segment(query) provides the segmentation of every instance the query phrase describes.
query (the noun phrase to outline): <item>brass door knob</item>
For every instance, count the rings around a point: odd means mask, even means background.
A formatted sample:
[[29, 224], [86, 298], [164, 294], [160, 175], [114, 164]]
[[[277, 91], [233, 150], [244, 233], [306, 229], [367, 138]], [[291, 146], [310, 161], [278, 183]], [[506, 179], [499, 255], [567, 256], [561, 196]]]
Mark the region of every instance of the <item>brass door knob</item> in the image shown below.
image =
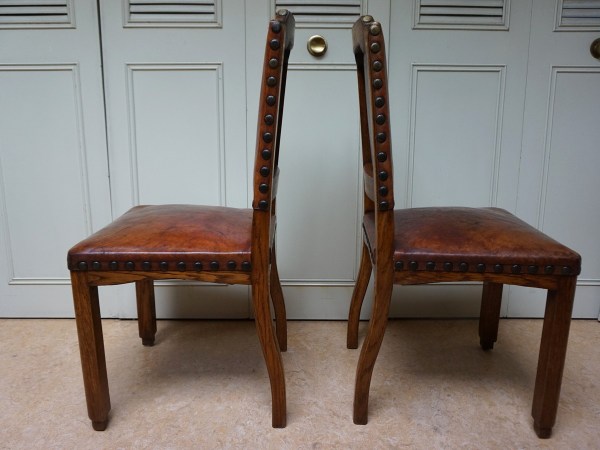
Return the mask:
[[310, 54], [317, 57], [323, 56], [326, 53], [328, 46], [327, 42], [323, 36], [319, 35], [312, 35], [308, 40], [307, 44], [307, 48]]
[[596, 38], [592, 43], [590, 47], [590, 52], [593, 57], [599, 60], [600, 60], [600, 38]]

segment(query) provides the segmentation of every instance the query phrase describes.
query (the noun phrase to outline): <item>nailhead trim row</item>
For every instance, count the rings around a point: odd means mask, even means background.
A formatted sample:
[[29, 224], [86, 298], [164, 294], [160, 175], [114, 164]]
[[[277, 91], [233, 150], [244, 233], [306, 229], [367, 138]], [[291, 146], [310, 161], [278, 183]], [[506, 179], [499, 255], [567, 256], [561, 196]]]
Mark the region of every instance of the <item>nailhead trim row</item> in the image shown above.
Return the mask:
[[[107, 263], [103, 263], [98, 261], [92, 261], [90, 265], [87, 261], [80, 261], [76, 264], [77, 270], [88, 271], [86, 270], [97, 271], [132, 271], [136, 270], [151, 271], [172, 271], [176, 270], [181, 271], [202, 271], [206, 266], [211, 270], [219, 270], [221, 266], [219, 261], [211, 260], [206, 264], [201, 261], [197, 261], [191, 264], [186, 263], [185, 261], [173, 262], [162, 261], [156, 262], [145, 261], [136, 264], [134, 261], [118, 261], [114, 260]], [[229, 260], [226, 264], [226, 269], [230, 271], [238, 270], [247, 271], [251, 270], [251, 265], [250, 261], [244, 260], [239, 264], [234, 260]]]
[[520, 274], [526, 271], [529, 274], [537, 274], [542, 272], [547, 275], [552, 275], [559, 273], [562, 275], [570, 275], [576, 272], [569, 266], [561, 266], [547, 265], [542, 268], [536, 265], [523, 266], [519, 264], [501, 264], [487, 265], [483, 263], [474, 264], [470, 264], [466, 262], [457, 262], [447, 261], [439, 263], [435, 261], [429, 261], [421, 262], [413, 260], [409, 261], [395, 260], [394, 265], [395, 271], [401, 271], [405, 270], [414, 271], [439, 271], [448, 272], [461, 271], [459, 272], [495, 273]]

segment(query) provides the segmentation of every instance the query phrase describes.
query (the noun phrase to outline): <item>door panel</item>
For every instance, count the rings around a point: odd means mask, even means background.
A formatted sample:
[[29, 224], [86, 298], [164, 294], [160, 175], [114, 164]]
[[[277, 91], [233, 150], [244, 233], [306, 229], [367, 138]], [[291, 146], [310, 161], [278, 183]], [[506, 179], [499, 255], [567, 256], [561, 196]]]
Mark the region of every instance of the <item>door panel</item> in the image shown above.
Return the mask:
[[[596, 238], [597, 230], [600, 226], [600, 215], [597, 205], [597, 192], [600, 186], [596, 170], [600, 162], [598, 152], [599, 133], [597, 123], [600, 116], [600, 62], [590, 55], [590, 43], [600, 36], [600, 21], [590, 16], [577, 19], [573, 12], [562, 11], [573, 2], [534, 0], [533, 8], [527, 91], [524, 120], [523, 151], [519, 184], [518, 214], [553, 237], [571, 247], [582, 255], [582, 272], [578, 280], [573, 317], [598, 317], [600, 310], [600, 244]], [[527, 302], [514, 301], [509, 303], [508, 314], [512, 316], [540, 316], [544, 312], [544, 292], [530, 294]], [[588, 3], [600, 8], [600, 1], [594, 0]]]
[[65, 317], [73, 315], [69, 275], [66, 266], [66, 252], [73, 244], [110, 221], [110, 213], [100, 52], [97, 11], [95, 1], [83, 0], [74, 8], [71, 0], [55, 6], [55, 16], [21, 14], [1, 17], [0, 26], [0, 255], [0, 314], [5, 317]]
[[[185, 203], [247, 207], [248, 163], [246, 150], [245, 57], [244, 29], [246, 20], [244, 1], [215, 1], [205, 7], [189, 6], [191, 10], [177, 12], [168, 1], [149, 6], [135, 1], [109, 0], [100, 2], [108, 129], [112, 201], [115, 217], [137, 204]], [[156, 290], [158, 314], [162, 317], [248, 317], [248, 288], [207, 287], [201, 283], [159, 282]], [[118, 315], [128, 317], [136, 316], [133, 287], [114, 288], [115, 294], [107, 294], [121, 299]], [[263, 40], [266, 24], [264, 20], [261, 35]]]

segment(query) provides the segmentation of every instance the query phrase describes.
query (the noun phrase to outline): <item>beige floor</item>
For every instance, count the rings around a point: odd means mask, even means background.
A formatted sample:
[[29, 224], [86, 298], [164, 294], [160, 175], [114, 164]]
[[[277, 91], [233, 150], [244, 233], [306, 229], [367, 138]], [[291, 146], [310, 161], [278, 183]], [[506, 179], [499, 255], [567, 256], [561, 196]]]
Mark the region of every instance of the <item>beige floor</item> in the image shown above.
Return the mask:
[[373, 378], [370, 405], [370, 423], [366, 426], [353, 425], [351, 417], [354, 370], [359, 351], [345, 349], [345, 322], [289, 322], [289, 350], [284, 356], [288, 394], [288, 427], [277, 431], [270, 427], [270, 400], [267, 377], [252, 321], [160, 321], [156, 347], [142, 347], [134, 321], [104, 320], [104, 329], [112, 406], [109, 427], [105, 432], [93, 432], [86, 415], [74, 321], [70, 320], [0, 320], [0, 449], [203, 448], [295, 449], [300, 448], [600, 448], [600, 323], [593, 321], [573, 321], [557, 423], [551, 440], [538, 440], [533, 432], [530, 408], [541, 325], [539, 320], [501, 320], [499, 341], [492, 353], [479, 350], [476, 320], [439, 321], [401, 320], [390, 322]]

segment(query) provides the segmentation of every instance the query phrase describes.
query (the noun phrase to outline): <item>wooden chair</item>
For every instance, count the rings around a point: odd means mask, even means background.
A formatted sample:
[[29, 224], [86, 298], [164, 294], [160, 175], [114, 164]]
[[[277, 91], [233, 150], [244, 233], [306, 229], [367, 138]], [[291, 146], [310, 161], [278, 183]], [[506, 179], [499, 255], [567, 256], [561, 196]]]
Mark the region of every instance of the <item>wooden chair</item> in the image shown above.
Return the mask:
[[534, 429], [539, 437], [549, 437], [556, 417], [577, 276], [580, 271], [580, 256], [504, 210], [496, 208], [431, 207], [394, 210], [392, 154], [388, 107], [390, 99], [388, 95], [384, 39], [381, 26], [369, 16], [363, 16], [353, 26], [353, 45], [357, 66], [360, 109], [364, 176], [364, 242], [359, 272], [350, 305], [347, 341], [348, 348], [357, 348], [360, 311], [371, 273], [374, 272], [374, 304], [368, 329], [361, 351], [357, 367], [354, 402], [354, 423], [367, 424], [369, 388], [373, 369], [385, 332], [393, 284], [408, 285], [457, 281], [477, 281], [484, 282], [479, 329], [481, 347], [485, 350], [492, 349], [497, 337], [503, 284], [542, 288], [548, 290], [533, 402]]
[[[269, 374], [272, 399], [272, 427], [286, 427], [286, 401], [284, 371], [280, 351], [286, 351], [287, 339], [285, 306], [277, 270], [274, 245], [276, 192], [278, 175], [278, 155], [288, 60], [294, 37], [294, 16], [283, 9], [269, 23], [262, 78], [254, 174], [254, 196], [251, 209], [239, 209], [224, 207], [182, 205], [136, 206], [109, 225], [73, 247], [68, 253], [68, 265], [71, 277], [88, 413], [95, 430], [103, 430], [107, 427], [110, 404], [97, 286], [135, 282], [140, 336], [144, 345], [153, 345], [156, 331], [153, 280], [171, 279], [194, 280], [218, 283], [251, 285], [256, 327]], [[276, 320], [276, 335], [273, 330], [269, 297], [272, 301]]]

